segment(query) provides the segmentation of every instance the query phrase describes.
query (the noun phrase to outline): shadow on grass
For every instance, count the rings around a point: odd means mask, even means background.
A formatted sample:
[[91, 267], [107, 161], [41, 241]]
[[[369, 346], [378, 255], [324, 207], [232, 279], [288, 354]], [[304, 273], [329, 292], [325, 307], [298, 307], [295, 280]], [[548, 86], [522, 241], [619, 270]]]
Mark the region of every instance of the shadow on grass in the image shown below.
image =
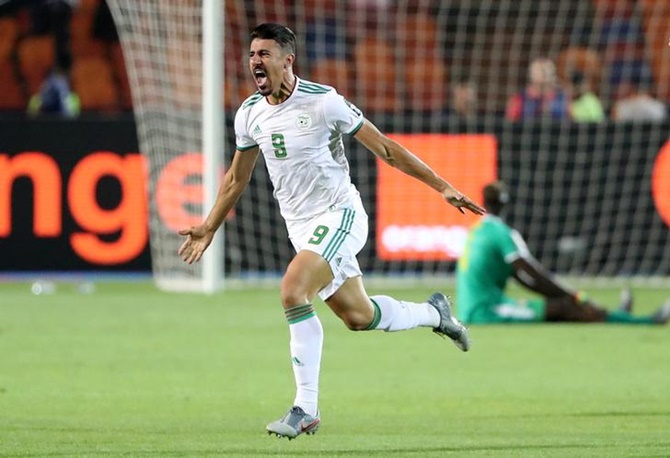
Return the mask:
[[[564, 450], [584, 451], [588, 450], [597, 455], [597, 450], [601, 448], [611, 448], [608, 444], [599, 445], [591, 444], [510, 444], [508, 445], [485, 445], [454, 447], [415, 447], [384, 449], [345, 449], [323, 450], [275, 450], [227, 447], [196, 450], [167, 450], [117, 451], [104, 451], [96, 450], [88, 452], [77, 451], [77, 456], [119, 456], [150, 457], [159, 456], [163, 457], [178, 456], [229, 456], [233, 455], [242, 456], [316, 456], [325, 455], [372, 456], [415, 455], [420, 456], [431, 453], [505, 452], [521, 451]], [[3, 457], [56, 457], [73, 456], [71, 452], [55, 452], [53, 453], [23, 453], [19, 455], [7, 454]], [[665, 451], [670, 445], [670, 441], [661, 443], [648, 443], [644, 446], [651, 448], [661, 448]], [[650, 454], [645, 456], [668, 456]]]
[[490, 418], [501, 419], [516, 419], [539, 418], [544, 418], [587, 417], [591, 418], [600, 417], [670, 417], [670, 411], [595, 411], [591, 412], [558, 413], [550, 414], [541, 413], [533, 414], [515, 414], [505, 415], [503, 414], [494, 416], [486, 415], [481, 415], [472, 417], [476, 419], [486, 419]]
[[649, 416], [670, 417], [670, 411], [661, 412], [639, 411], [634, 412], [632, 411], [604, 411], [600, 412], [585, 412], [569, 414], [564, 416], [581, 417], [638, 417]]
[[[286, 451], [286, 456], [314, 456], [320, 454], [329, 455], [378, 456], [415, 454], [419, 456], [430, 453], [457, 453], [480, 452], [501, 452], [554, 450], [590, 450], [595, 454], [599, 448], [611, 448], [608, 444], [599, 445], [589, 444], [532, 444], [528, 445], [511, 444], [507, 445], [485, 445], [454, 447], [414, 447], [387, 449], [346, 449], [314, 451], [316, 450]], [[276, 451], [262, 450], [226, 449], [224, 453], [246, 454], [262, 456], [281, 456], [285, 454]], [[651, 447], [670, 447], [670, 442], [644, 445]]]

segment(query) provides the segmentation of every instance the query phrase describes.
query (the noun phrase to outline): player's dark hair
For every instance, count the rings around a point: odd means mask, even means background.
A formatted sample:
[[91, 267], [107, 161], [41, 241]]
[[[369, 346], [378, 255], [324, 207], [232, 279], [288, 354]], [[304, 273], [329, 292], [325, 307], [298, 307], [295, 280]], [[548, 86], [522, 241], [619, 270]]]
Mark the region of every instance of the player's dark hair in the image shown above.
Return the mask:
[[250, 40], [259, 39], [270, 39], [278, 43], [282, 50], [286, 52], [295, 54], [296, 50], [296, 35], [291, 29], [284, 25], [273, 23], [262, 23], [253, 29], [250, 35]]
[[506, 185], [501, 180], [487, 185], [483, 188], [483, 198], [484, 206], [488, 212], [493, 214], [498, 215], [503, 207], [509, 200], [509, 194]]

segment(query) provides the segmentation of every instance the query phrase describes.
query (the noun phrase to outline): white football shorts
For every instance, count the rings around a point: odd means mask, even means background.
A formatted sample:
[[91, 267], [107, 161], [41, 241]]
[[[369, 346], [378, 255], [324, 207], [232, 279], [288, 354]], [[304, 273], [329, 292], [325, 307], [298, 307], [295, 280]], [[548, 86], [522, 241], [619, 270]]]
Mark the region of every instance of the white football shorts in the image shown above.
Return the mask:
[[361, 203], [348, 208], [333, 208], [321, 215], [310, 220], [287, 224], [289, 238], [296, 252], [307, 250], [314, 252], [322, 256], [330, 265], [334, 279], [318, 293], [320, 298], [324, 301], [334, 294], [344, 283], [349, 278], [363, 275], [356, 257], [366, 243], [368, 235], [368, 217]]

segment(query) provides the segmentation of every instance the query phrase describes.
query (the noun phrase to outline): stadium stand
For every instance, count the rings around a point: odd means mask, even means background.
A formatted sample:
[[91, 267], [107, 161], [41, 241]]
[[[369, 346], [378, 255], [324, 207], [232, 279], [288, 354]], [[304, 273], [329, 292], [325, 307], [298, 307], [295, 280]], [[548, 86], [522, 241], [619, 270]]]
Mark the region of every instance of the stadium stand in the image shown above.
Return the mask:
[[37, 92], [42, 82], [55, 63], [55, 45], [53, 36], [29, 36], [22, 39], [18, 42], [17, 53], [20, 70], [29, 94], [33, 94]]
[[656, 83], [656, 93], [666, 102], [670, 101], [670, 2], [663, 0], [641, 0], [646, 49], [646, 53], [650, 58], [654, 79]]
[[354, 51], [355, 87], [357, 95], [356, 100], [364, 110], [383, 112], [388, 112], [396, 108], [397, 102], [394, 49], [387, 41], [370, 37], [356, 43]]
[[[583, 37], [562, 36], [560, 28], [530, 24], [522, 34], [503, 19], [523, 14], [533, 18], [535, 11], [516, 11], [514, 5], [451, 3], [425, 8], [423, 3], [406, 8], [391, 2], [350, 1], [346, 15], [340, 0], [310, 0], [299, 4], [286, 0], [228, 0], [226, 4], [225, 57], [226, 83], [225, 107], [232, 110], [247, 94], [244, 47], [250, 25], [262, 21], [275, 21], [295, 24], [296, 31], [305, 38], [298, 50], [297, 73], [306, 78], [333, 84], [367, 110], [391, 111], [400, 107], [416, 111], [434, 111], [448, 106], [450, 75], [469, 75], [478, 89], [482, 111], [502, 114], [508, 95], [524, 85], [527, 63], [523, 56], [506, 60], [504, 50], [523, 45], [528, 60], [539, 53], [555, 57], [561, 81], [568, 82], [571, 71], [581, 71], [608, 107], [615, 95], [617, 85], [631, 75], [642, 75], [652, 80], [654, 92], [664, 101], [670, 100], [670, 2], [663, 0], [590, 0], [592, 13], [575, 19], [584, 23]], [[0, 110], [14, 110], [37, 90], [55, 61], [53, 37], [32, 35], [28, 14], [20, 11], [0, 18], [0, 77], [8, 90], [0, 97]], [[115, 98], [119, 102], [113, 105], [99, 100], [82, 108], [95, 106], [97, 110], [131, 110], [132, 100], [123, 54], [118, 43], [97, 36], [94, 31], [100, 0], [81, 0], [73, 11], [71, 26], [71, 45], [74, 62], [105, 61], [111, 70], [111, 86], [105, 81], [104, 98]], [[526, 38], [533, 35], [531, 46]], [[468, 30], [461, 28], [464, 19]], [[579, 11], [587, 11], [581, 3]], [[94, 100], [84, 95], [83, 100]]]
[[10, 17], [5, 18], [0, 18], [0, 62], [5, 62], [10, 56], [14, 48], [18, 33], [18, 26], [15, 20]]
[[109, 63], [106, 59], [98, 57], [80, 57], [74, 61], [71, 73], [71, 77], [73, 89], [79, 96], [83, 110], [96, 111], [115, 111], [119, 109], [118, 98], [111, 67]]
[[560, 53], [557, 62], [557, 69], [559, 77], [564, 83], [569, 82], [571, 75], [575, 72], [581, 72], [585, 79], [593, 88], [597, 89], [600, 87], [602, 72], [602, 60], [598, 52], [590, 48], [586, 47], [575, 46], [567, 48]]
[[0, 62], [0, 89], [0, 110], [20, 110], [25, 109], [27, 102], [26, 98], [21, 87], [20, 81], [17, 77], [15, 69], [11, 62], [6, 60]]
[[120, 102], [120, 108], [123, 110], [132, 110], [132, 96], [124, 58], [122, 49], [119, 43], [116, 43], [110, 46], [110, 53], [111, 67], [113, 72], [114, 80], [118, 87]]
[[310, 78], [315, 81], [331, 85], [337, 88], [338, 92], [346, 97], [352, 97], [353, 93], [352, 72], [351, 74], [350, 67], [344, 59], [330, 58], [315, 61], [312, 66], [310, 73]]

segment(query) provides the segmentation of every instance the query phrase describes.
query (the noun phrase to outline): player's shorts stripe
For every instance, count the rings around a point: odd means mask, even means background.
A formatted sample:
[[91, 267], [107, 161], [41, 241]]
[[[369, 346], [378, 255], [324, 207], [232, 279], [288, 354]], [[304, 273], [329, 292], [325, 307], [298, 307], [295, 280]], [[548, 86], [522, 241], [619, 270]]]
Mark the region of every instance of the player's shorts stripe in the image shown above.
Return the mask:
[[353, 224], [355, 213], [352, 209], [345, 209], [344, 211], [342, 220], [340, 226], [324, 251], [324, 258], [329, 262], [330, 262], [344, 241], [346, 237], [350, 232]]
[[334, 236], [329, 243], [324, 251], [324, 258], [330, 262], [337, 251], [344, 241], [345, 237], [350, 233], [351, 226], [353, 222], [353, 210], [349, 209], [344, 209], [343, 215], [341, 223]]

